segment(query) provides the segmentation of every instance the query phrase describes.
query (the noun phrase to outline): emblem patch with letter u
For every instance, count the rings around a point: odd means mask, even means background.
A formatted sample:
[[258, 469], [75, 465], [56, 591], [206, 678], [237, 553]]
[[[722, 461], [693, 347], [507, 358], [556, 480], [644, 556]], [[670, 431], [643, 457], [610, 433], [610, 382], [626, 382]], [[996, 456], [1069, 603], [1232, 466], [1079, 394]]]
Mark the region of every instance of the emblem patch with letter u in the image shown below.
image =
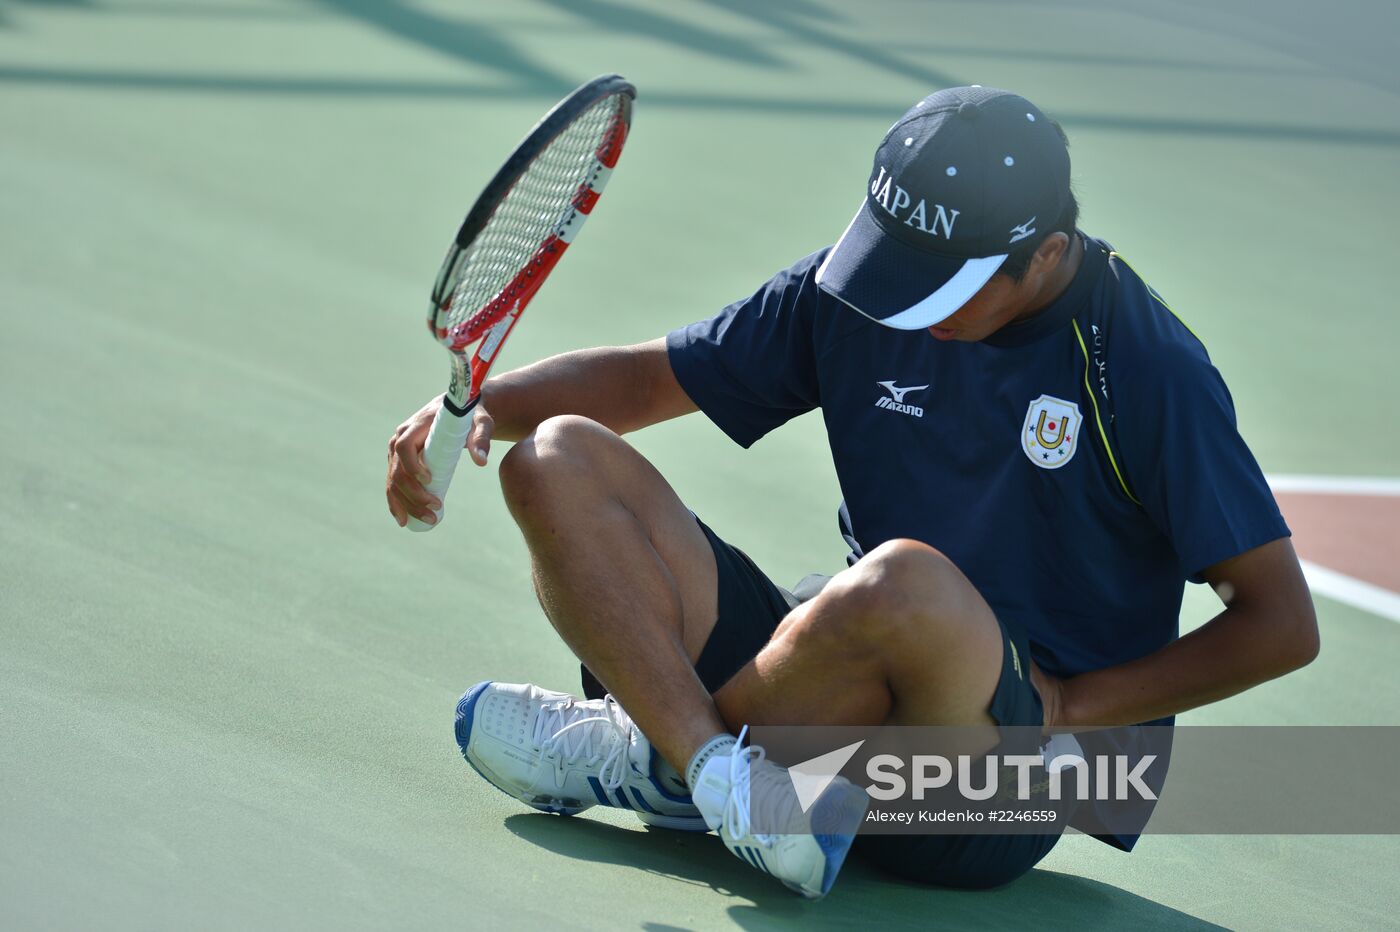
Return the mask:
[[1047, 469], [1059, 468], [1071, 460], [1079, 444], [1079, 428], [1083, 423], [1078, 404], [1046, 395], [1042, 395], [1030, 403], [1021, 436], [1022, 447], [1028, 458], [1037, 466]]

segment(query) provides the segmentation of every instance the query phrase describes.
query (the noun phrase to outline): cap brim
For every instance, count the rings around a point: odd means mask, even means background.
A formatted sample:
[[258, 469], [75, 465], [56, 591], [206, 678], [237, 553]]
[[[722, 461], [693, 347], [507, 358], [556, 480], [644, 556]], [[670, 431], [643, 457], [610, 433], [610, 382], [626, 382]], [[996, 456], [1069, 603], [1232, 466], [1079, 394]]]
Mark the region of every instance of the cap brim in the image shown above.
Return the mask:
[[815, 275], [818, 286], [862, 314], [886, 326], [907, 331], [931, 327], [955, 313], [982, 288], [1008, 258], [1004, 255], [970, 259], [938, 255], [910, 246], [885, 233], [871, 213], [868, 199], [862, 205]]

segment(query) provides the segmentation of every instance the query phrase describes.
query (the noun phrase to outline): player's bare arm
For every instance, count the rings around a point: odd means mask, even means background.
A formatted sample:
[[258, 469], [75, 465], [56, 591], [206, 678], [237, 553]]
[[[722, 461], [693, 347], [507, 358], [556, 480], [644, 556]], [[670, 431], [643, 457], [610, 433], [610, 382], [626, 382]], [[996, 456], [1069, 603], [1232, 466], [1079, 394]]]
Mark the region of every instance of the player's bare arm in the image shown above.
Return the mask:
[[[586, 349], [561, 354], [487, 380], [465, 447], [477, 466], [487, 463], [491, 439], [519, 442], [550, 416], [579, 414], [622, 434], [697, 410], [680, 387], [668, 361], [664, 338], [640, 344]], [[429, 477], [421, 462], [421, 451], [442, 399], [438, 395], [397, 427], [390, 439], [386, 488], [389, 510], [401, 526], [410, 515], [428, 521], [441, 505], [424, 487]]]
[[1090, 672], [1061, 681], [1041, 674], [1038, 684], [1046, 701], [1047, 726], [1071, 727], [1128, 724], [1161, 718], [1215, 702], [1303, 667], [1318, 655], [1320, 640], [1312, 599], [1290, 540], [1284, 538], [1265, 544], [1209, 568], [1204, 575], [1227, 607], [1206, 624], [1152, 654], [1130, 662]]
[[520, 440], [548, 417], [563, 414], [582, 415], [622, 435], [696, 410], [696, 406], [682, 390], [669, 364], [664, 337], [638, 345], [587, 349], [564, 354], [512, 371], [487, 382], [482, 398], [494, 421], [492, 436], [511, 442]]

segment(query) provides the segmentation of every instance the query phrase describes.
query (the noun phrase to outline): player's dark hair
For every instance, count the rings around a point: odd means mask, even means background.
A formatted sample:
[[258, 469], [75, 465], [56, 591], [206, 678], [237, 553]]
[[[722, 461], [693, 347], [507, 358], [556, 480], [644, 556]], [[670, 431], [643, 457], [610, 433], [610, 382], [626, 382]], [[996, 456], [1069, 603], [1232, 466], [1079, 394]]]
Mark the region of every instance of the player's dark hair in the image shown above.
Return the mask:
[[[999, 269], [998, 274], [1006, 275], [1014, 281], [1020, 281], [1028, 268], [1036, 252], [1048, 236], [1056, 232], [1063, 232], [1073, 238], [1079, 218], [1079, 206], [1072, 190], [1067, 204], [1055, 222], [1047, 227], [1042, 228], [1040, 235], [1021, 242], [1009, 253], [1008, 257]], [[1051, 120], [1052, 124], [1068, 148], [1069, 142], [1066, 133], [1058, 122]]]

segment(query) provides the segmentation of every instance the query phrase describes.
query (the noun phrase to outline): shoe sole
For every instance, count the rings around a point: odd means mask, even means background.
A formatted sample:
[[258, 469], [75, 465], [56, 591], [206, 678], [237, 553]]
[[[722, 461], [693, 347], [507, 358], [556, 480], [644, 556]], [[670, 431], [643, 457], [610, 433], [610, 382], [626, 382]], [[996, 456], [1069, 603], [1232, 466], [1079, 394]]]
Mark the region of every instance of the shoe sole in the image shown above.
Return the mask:
[[459, 748], [468, 765], [491, 785], [512, 798], [542, 812], [570, 817], [587, 809], [592, 805], [568, 806], [554, 802], [545, 803], [524, 799], [497, 783], [495, 779], [472, 761], [468, 751], [477, 703], [483, 693], [495, 681], [484, 681], [468, 689], [457, 704], [454, 731]]
[[635, 814], [639, 820], [650, 826], [685, 832], [704, 833], [711, 830], [702, 817], [672, 816], [637, 811]]

